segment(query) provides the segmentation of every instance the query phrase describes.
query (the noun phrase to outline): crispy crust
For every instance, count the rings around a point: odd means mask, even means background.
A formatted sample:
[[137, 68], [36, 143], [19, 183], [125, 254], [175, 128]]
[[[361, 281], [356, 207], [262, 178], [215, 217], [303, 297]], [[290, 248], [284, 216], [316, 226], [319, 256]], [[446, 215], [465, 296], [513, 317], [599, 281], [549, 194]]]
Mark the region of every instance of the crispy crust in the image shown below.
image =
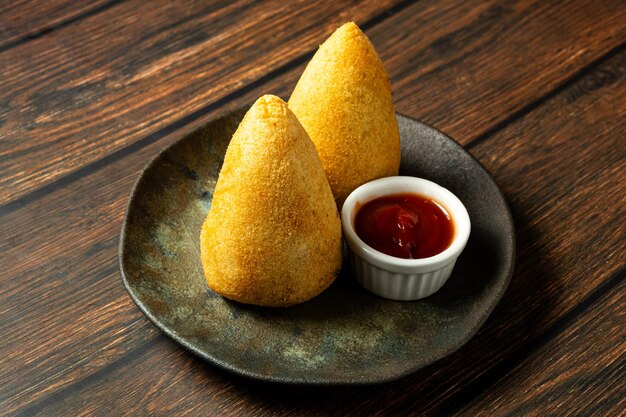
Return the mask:
[[268, 306], [287, 306], [303, 302], [319, 294], [333, 282], [341, 265], [341, 228], [336, 206], [313, 143], [285, 102], [278, 97], [267, 95], [257, 100], [245, 116], [230, 142], [216, 186], [212, 206], [201, 230], [201, 255], [204, 272], [209, 286], [224, 297], [245, 303]]
[[339, 208], [352, 190], [364, 183], [377, 178], [398, 174], [400, 159], [399, 134], [394, 112], [389, 79], [382, 62], [370, 41], [357, 25], [351, 22], [340, 27], [321, 46], [304, 71], [289, 100], [289, 106], [298, 118], [315, 144], [334, 196]]

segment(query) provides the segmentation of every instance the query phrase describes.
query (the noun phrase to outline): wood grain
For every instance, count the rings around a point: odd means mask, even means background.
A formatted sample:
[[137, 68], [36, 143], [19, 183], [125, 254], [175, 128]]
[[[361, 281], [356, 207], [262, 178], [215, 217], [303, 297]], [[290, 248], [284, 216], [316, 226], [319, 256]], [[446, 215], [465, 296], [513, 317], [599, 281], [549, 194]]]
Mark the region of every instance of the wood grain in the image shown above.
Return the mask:
[[626, 280], [622, 279], [621, 283], [596, 302], [558, 335], [522, 361], [504, 378], [498, 381], [459, 414], [474, 417], [488, 410], [491, 416], [520, 415], [528, 416], [621, 415], [626, 409], [626, 298]]
[[[314, 8], [310, 17], [297, 6], [271, 15], [268, 4], [223, 16], [223, 9], [184, 17], [156, 3], [142, 13], [150, 16], [128, 27], [137, 6], [130, 3], [115, 8], [114, 24], [100, 24], [109, 17], [104, 13], [82, 22], [98, 35], [73, 30], [56, 35], [67, 41], [50, 44], [44, 40], [28, 45], [33, 50], [0, 55], [9, 64], [8, 78], [0, 83], [10, 103], [4, 114], [0, 111], [0, 135], [8, 139], [0, 143], [0, 170], [7, 172], [0, 195], [1, 202], [12, 201], [83, 166], [153, 135], [187, 115], [191, 115], [232, 92], [312, 51], [347, 16], [360, 22], [384, 6], [370, 10], [362, 6], [350, 6], [341, 11]], [[626, 39], [626, 28], [622, 24], [626, 11], [618, 1], [596, 2], [588, 0], [574, 2], [564, 14], [559, 2], [529, 1], [486, 2], [478, 1], [465, 2], [425, 0], [416, 3], [368, 31], [389, 69], [399, 110], [441, 127], [464, 143], [535, 100]], [[294, 19], [304, 15], [318, 24], [306, 24], [306, 30], [293, 34]], [[217, 18], [238, 20], [236, 26], [215, 29], [207, 23]], [[256, 27], [259, 13], [269, 14], [264, 27]], [[183, 21], [168, 31], [161, 30], [165, 21]], [[68, 51], [66, 44], [78, 45], [81, 49]], [[211, 33], [207, 27], [224, 33]]]
[[[6, 259], [15, 260], [16, 280], [3, 279], [2, 312], [13, 320], [1, 320], [3, 339], [9, 341], [1, 365], [0, 386], [10, 390], [8, 410], [41, 411], [61, 407], [81, 407], [102, 412], [110, 407], [133, 407], [134, 402], [154, 411], [171, 407], [197, 411], [211, 404], [212, 410], [234, 414], [263, 410], [284, 413], [372, 413], [378, 410], [395, 413], [407, 410], [433, 412], [476, 378], [547, 329], [620, 267], [623, 249], [614, 242], [625, 242], [622, 205], [609, 205], [600, 212], [594, 209], [609, 196], [619, 196], [623, 187], [624, 155], [620, 140], [624, 133], [624, 56], [622, 52], [520, 120], [471, 150], [493, 172], [511, 202], [519, 231], [518, 270], [508, 294], [482, 332], [463, 349], [446, 360], [400, 382], [373, 388], [324, 390], [282, 389], [241, 381], [202, 364], [163, 339], [152, 328], [135, 309], [119, 283], [114, 250], [126, 195], [139, 167], [163, 145], [157, 142], [112, 164], [3, 218], [2, 228], [8, 244], [1, 248]], [[283, 79], [267, 84], [283, 95], [287, 89]], [[121, 316], [102, 319], [110, 307]], [[41, 347], [24, 356], [23, 346]], [[80, 326], [67, 326], [76, 317], [80, 317]], [[285, 79], [297, 76], [295, 69]]]
[[[335, 415], [377, 414], [384, 415], [406, 415], [409, 409], [416, 415], [422, 411], [419, 407], [407, 408], [394, 407], [395, 401], [418, 403], [419, 399], [411, 398], [408, 392], [395, 392], [383, 387], [388, 396], [374, 395], [373, 401], [367, 406], [360, 405], [364, 397], [360, 391], [375, 392], [377, 388], [339, 389], [338, 394], [329, 389], [308, 389], [266, 385], [258, 386], [209, 367], [181, 350], [172, 342], [159, 339], [159, 343], [147, 344], [140, 353], [128, 356], [113, 366], [90, 388], [83, 388], [45, 403], [31, 410], [36, 412], [41, 410], [58, 415], [70, 410], [110, 414], [123, 407], [130, 414], [141, 414], [147, 410], [151, 413], [203, 415], [319, 415], [325, 412]], [[623, 279], [620, 284], [598, 300], [584, 314], [579, 316], [548, 343], [536, 350], [473, 402], [471, 407], [461, 411], [459, 415], [523, 416], [568, 415], [619, 415], [624, 408], [625, 398], [618, 394], [624, 390], [626, 368], [624, 322], [625, 285]], [[142, 382], [136, 389], [141, 393], [124, 392], [112, 402], [107, 398], [118, 383], [127, 380], [129, 369], [138, 375], [151, 375], [158, 369], [159, 379]], [[303, 396], [309, 405], [327, 402], [325, 407], [302, 407]], [[351, 403], [341, 407], [342, 400]]]
[[[509, 292], [479, 335], [455, 355], [404, 380], [379, 387], [316, 389], [280, 387], [241, 380], [202, 363], [163, 337], [136, 309], [120, 284], [116, 258], [117, 238], [128, 192], [140, 168], [164, 145], [218, 112], [248, 102], [267, 90], [286, 97], [303, 67], [298, 66], [250, 88], [223, 107], [210, 108], [186, 124], [163, 123], [127, 137], [120, 146], [151, 138], [131, 151], [108, 159], [2, 217], [0, 228], [0, 414], [44, 415], [93, 413], [110, 414], [254, 414], [337, 415], [427, 413], [461, 407], [476, 394], [484, 410], [490, 405], [532, 412], [543, 406], [515, 385], [539, 390], [546, 386], [544, 400], [558, 406], [557, 396], [572, 388], [577, 394], [577, 410], [618, 410], [619, 403], [594, 400], [619, 396], [620, 385], [606, 384], [606, 377], [623, 375], [623, 360], [610, 351], [599, 359], [613, 367], [609, 374], [594, 374], [592, 368], [581, 366], [578, 379], [560, 379], [561, 385], [540, 385], [567, 363], [556, 359], [554, 369], [526, 371], [546, 354], [565, 359], [581, 351], [573, 343], [589, 346], [596, 340], [583, 331], [572, 330], [571, 344], [546, 345], [527, 358], [524, 352], [547, 334], [562, 334], [555, 330], [569, 314], [580, 313], [580, 320], [565, 323], [565, 335], [587, 316], [584, 302], [623, 267], [626, 239], [624, 196], [626, 150], [621, 140], [626, 132], [625, 56], [623, 50], [547, 100], [541, 98], [590, 62], [624, 40], [623, 27], [614, 22], [623, 17], [615, 2], [542, 2], [454, 3], [423, 0], [380, 22], [368, 31], [391, 69], [398, 110], [425, 119], [473, 146], [471, 150], [495, 176], [511, 203], [518, 229], [518, 268]], [[100, 132], [83, 121], [78, 108], [100, 111], [96, 103], [67, 110], [78, 118], [64, 118], [63, 93], [34, 96], [39, 87], [36, 69], [13, 77], [16, 83], [31, 83], [12, 104], [28, 113], [35, 104], [58, 111], [59, 122], [47, 132], [35, 124], [11, 131], [11, 141], [33, 128], [32, 139], [70, 136], [81, 126], [85, 132]], [[18, 154], [0, 172], [10, 174], [16, 165], [26, 172], [44, 173], [34, 162], [51, 158], [61, 150], [68, 153], [67, 173], [94, 160], [88, 152], [84, 160], [71, 156], [88, 144], [83, 140], [68, 148], [63, 140], [51, 144], [45, 153], [24, 163]], [[163, 98], [161, 111], [171, 111], [172, 120], [194, 113], [191, 107], [167, 107], [173, 103], [185, 103], [184, 90], [187, 81], [173, 82], [172, 69], [158, 68], [149, 80], [175, 86], [171, 97]], [[99, 93], [104, 127], [119, 124], [121, 133], [129, 130], [113, 115], [123, 103], [105, 86], [90, 85], [84, 95]], [[173, 26], [160, 33], [162, 44], [189, 38]], [[103, 62], [89, 53], [76, 65], [88, 72]], [[95, 159], [113, 153], [104, 134], [93, 138], [102, 149]], [[45, 37], [28, 43], [44, 50], [66, 35], [56, 33], [52, 42]], [[34, 189], [65, 174], [54, 169], [33, 184]], [[135, 109], [136, 120], [148, 120], [156, 111], [149, 106]], [[208, 64], [194, 58], [204, 52], [196, 51], [187, 58], [199, 66], [188, 70], [203, 72]], [[494, 385], [483, 381], [483, 376], [493, 374], [503, 388], [492, 393]], [[148, 82], [132, 93], [147, 97], [154, 92]], [[501, 369], [503, 362], [521, 357], [521, 366]], [[66, 84], [81, 70], [68, 65]], [[499, 122], [512, 117], [517, 120], [503, 129]], [[94, 15], [89, 28], [102, 22]], [[0, 54], [0, 68], [6, 68], [4, 55]], [[174, 13], [170, 18], [190, 23]]]
[[[0, 233], [4, 238], [0, 243], [0, 264], [10, 267], [0, 272], [0, 334], [6, 342], [2, 347], [3, 355], [0, 359], [0, 396], [11, 400], [3, 407], [11, 413], [34, 400], [59, 391], [86, 378], [131, 353], [160, 334], [138, 311], [123, 288], [117, 266], [117, 244], [128, 194], [142, 166], [160, 150], [162, 144], [154, 144], [108, 166], [96, 174], [85, 177], [68, 187], [62, 188], [40, 200], [2, 218]], [[230, 103], [231, 109], [253, 101], [265, 91], [265, 85]], [[271, 90], [283, 96], [290, 91], [276, 82]], [[171, 141], [184, 133], [181, 128], [165, 139]], [[290, 78], [295, 82], [300, 72], [292, 71]], [[228, 110], [228, 106], [206, 116]], [[200, 121], [188, 127], [196, 127]]]
[[79, 2], [68, 0], [48, 0], [44, 2], [29, 0], [14, 0], [0, 3], [0, 51], [17, 46], [22, 42], [36, 38], [70, 22], [74, 22], [86, 15], [94, 14], [119, 2], [118, 0], [95, 0], [87, 2]]
[[[399, 110], [435, 126], [440, 126], [463, 145], [483, 134], [509, 117], [557, 88], [592, 62], [626, 41], [626, 27], [620, 23], [626, 19], [626, 10], [620, 2], [554, 1], [526, 1], [467, 2], [450, 4], [446, 2], [418, 3], [414, 7], [423, 6], [425, 13], [403, 13], [393, 17], [384, 26], [372, 28], [372, 37], [376, 40], [378, 36], [392, 37], [393, 42], [385, 43], [383, 54], [386, 64], [392, 69], [392, 83]], [[406, 27], [417, 28], [412, 37], [405, 37]], [[440, 20], [438, 15], [446, 10], [445, 4], [456, 14], [444, 14]]]
[[278, 0], [259, 2], [249, 0], [214, 2], [195, 0], [180, 5], [167, 0], [150, 1], [131, 0], [56, 32], [53, 39], [46, 37], [0, 54], [0, 65], [5, 71], [0, 81], [1, 101], [6, 103], [0, 110], [0, 171], [6, 174], [0, 180], [0, 202], [5, 202], [133, 142], [246, 85], [301, 54], [301, 49], [310, 50], [348, 18], [362, 22], [392, 7], [398, 0], [363, 3], [356, 1], [325, 2], [323, 6], [305, 1], [286, 2]]

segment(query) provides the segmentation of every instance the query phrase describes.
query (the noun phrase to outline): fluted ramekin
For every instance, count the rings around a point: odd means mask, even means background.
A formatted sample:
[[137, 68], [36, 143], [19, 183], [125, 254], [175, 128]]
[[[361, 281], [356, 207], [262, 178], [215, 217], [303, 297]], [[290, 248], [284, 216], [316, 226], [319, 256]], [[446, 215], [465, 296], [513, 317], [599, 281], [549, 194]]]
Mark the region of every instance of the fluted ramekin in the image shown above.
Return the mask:
[[[443, 286], [451, 274], [457, 259], [465, 247], [469, 237], [471, 226], [468, 213], [461, 201], [450, 191], [430, 181], [420, 178], [404, 176], [396, 176], [378, 179], [362, 185], [353, 191], [345, 201], [342, 210], [342, 224], [352, 270], [356, 278], [364, 288], [380, 296], [395, 300], [417, 300], [433, 294]], [[418, 194], [434, 200], [444, 207], [452, 219], [454, 226], [454, 235], [450, 246], [442, 252], [431, 257], [420, 259], [406, 259], [394, 257], [375, 250], [360, 239], [354, 229], [354, 220], [358, 209], [368, 202], [380, 197], [405, 193]]]

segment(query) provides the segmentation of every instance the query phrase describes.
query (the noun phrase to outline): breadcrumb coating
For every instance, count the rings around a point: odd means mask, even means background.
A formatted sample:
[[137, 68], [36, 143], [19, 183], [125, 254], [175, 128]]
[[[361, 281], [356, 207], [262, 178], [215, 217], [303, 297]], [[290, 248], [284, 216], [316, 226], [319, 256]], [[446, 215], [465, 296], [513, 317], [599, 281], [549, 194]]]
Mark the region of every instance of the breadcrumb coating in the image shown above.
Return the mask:
[[267, 306], [287, 306], [307, 301], [320, 293], [333, 282], [341, 266], [341, 226], [333, 196], [314, 145], [302, 126], [283, 100], [271, 95], [265, 95], [257, 100], [247, 113], [230, 142], [216, 186], [211, 207], [201, 230], [201, 259], [208, 286], [226, 298], [245, 303]]
[[342, 206], [344, 199], [358, 186], [374, 179], [398, 174], [400, 159], [399, 134], [393, 106], [389, 78], [381, 60], [370, 41], [354, 22], [350, 22], [337, 29], [320, 47], [305, 69], [289, 100], [289, 107], [298, 118], [315, 144], [338, 207]]

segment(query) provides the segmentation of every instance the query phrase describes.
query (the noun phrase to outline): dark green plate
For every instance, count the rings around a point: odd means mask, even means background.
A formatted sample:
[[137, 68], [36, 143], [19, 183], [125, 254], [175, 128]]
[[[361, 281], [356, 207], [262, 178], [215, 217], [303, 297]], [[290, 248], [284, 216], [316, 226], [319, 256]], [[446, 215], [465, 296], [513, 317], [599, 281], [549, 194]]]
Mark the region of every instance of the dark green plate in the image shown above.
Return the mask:
[[356, 384], [384, 382], [409, 374], [446, 356], [460, 347], [475, 334], [504, 293], [513, 271], [514, 253], [514, 227], [506, 201], [492, 178], [479, 163], [454, 141], [433, 128], [403, 116], [398, 116], [402, 147], [401, 174], [422, 177], [436, 182], [454, 192], [467, 207], [472, 223], [472, 233], [449, 281], [438, 293], [426, 299], [412, 302], [396, 302], [377, 297], [361, 288], [346, 267], [329, 289], [309, 302], [285, 309], [254, 307], [226, 300], [209, 290], [204, 280], [199, 253], [200, 228], [211, 204], [213, 191], [228, 143], [245, 111], [241, 110], [213, 121], [164, 149], [143, 171], [132, 192], [122, 230], [120, 246], [120, 267], [124, 285], [139, 308], [159, 329], [190, 351], [211, 363], [241, 375], [271, 381], [318, 384]]

